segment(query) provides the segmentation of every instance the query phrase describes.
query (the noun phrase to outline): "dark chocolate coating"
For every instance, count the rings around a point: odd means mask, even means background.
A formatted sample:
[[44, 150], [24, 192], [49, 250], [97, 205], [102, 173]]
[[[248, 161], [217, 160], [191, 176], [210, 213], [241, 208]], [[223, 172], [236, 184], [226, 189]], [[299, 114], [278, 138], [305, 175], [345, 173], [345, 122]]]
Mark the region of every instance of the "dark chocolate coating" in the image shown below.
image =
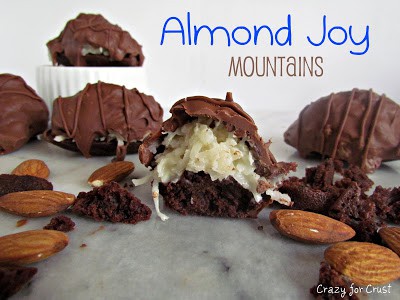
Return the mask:
[[45, 103], [36, 93], [21, 77], [10, 74], [0, 74], [0, 155], [12, 152], [20, 148], [32, 138], [46, 130], [48, 121], [49, 112]]
[[150, 150], [152, 144], [160, 143], [163, 138], [163, 132], [173, 132], [178, 128], [196, 118], [201, 117], [207, 117], [224, 124], [228, 131], [233, 132], [239, 138], [246, 138], [255, 161], [256, 165], [256, 173], [267, 178], [275, 177], [280, 174], [288, 173], [291, 170], [295, 169], [296, 165], [292, 163], [277, 162], [275, 158], [269, 149], [270, 141], [265, 143], [258, 134], [257, 127], [252, 119], [241, 107], [241, 106], [233, 101], [231, 93], [227, 93], [226, 100], [211, 98], [200, 96], [187, 97], [175, 103], [170, 110], [172, 117], [164, 122], [161, 131], [146, 139], [139, 149], [139, 156], [142, 163], [147, 166], [152, 165], [155, 154]]
[[[144, 57], [140, 44], [126, 31], [122, 30], [119, 26], [109, 23], [102, 15], [88, 14], [80, 13], [76, 19], [68, 21], [64, 29], [58, 37], [48, 42], [47, 45], [51, 55], [53, 65], [78, 66], [143, 66]], [[82, 55], [82, 50], [85, 45], [89, 45], [95, 48], [102, 47], [108, 51], [110, 55], [94, 54]]]
[[355, 89], [351, 91], [336, 93], [318, 100], [305, 107], [301, 112], [298, 119], [290, 126], [284, 134], [285, 142], [297, 149], [302, 157], [308, 157], [316, 154], [323, 157], [329, 157], [342, 160], [360, 167], [366, 172], [372, 172], [382, 164], [380, 162], [400, 159], [400, 106], [384, 95], [380, 96], [372, 91]]
[[[93, 155], [117, 155], [117, 160], [122, 160], [129, 149], [132, 153], [137, 150], [137, 143], [143, 140], [145, 136], [161, 128], [163, 111], [160, 105], [150, 96], [141, 93], [136, 89], [130, 90], [117, 85], [99, 82], [95, 84], [87, 84], [85, 88], [74, 96], [65, 98], [59, 97], [54, 102], [51, 129], [45, 133], [45, 139], [68, 150], [78, 150], [86, 157]], [[95, 141], [95, 138], [107, 137], [109, 133], [118, 134], [125, 142], [123, 146], [117, 147], [116, 140]], [[70, 139], [59, 143], [54, 141], [56, 135], [63, 135]]]

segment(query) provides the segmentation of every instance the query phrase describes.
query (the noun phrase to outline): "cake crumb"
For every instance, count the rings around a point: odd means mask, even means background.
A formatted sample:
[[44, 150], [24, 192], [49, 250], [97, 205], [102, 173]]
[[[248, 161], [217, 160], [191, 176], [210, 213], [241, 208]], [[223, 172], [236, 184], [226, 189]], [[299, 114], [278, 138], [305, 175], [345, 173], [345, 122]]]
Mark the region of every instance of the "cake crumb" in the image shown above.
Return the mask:
[[22, 220], [18, 220], [16, 223], [16, 227], [21, 227], [27, 224], [28, 222], [28, 220], [26, 219], [20, 219]]
[[62, 215], [58, 215], [60, 216], [53, 217], [47, 225], [42, 228], [44, 229], [51, 230], [55, 230], [64, 232], [68, 232], [74, 230], [75, 226], [75, 224], [69, 217]]

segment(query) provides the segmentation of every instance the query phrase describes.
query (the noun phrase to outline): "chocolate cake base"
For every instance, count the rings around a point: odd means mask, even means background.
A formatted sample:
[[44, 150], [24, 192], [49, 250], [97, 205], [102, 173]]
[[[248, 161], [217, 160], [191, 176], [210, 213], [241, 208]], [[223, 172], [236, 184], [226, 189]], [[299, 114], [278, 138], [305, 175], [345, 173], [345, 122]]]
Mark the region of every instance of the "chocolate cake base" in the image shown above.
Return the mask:
[[[113, 140], [109, 142], [103, 141], [93, 141], [90, 152], [90, 155], [95, 156], [109, 156], [116, 155], [117, 149], [117, 140]], [[55, 136], [51, 134], [50, 129], [43, 134], [44, 139], [49, 142], [64, 149], [71, 151], [78, 152], [82, 152], [78, 148], [75, 142], [72, 141], [72, 139], [67, 139], [61, 142], [54, 141]], [[127, 147], [127, 154], [133, 154], [138, 153], [138, 149], [142, 142], [130, 142]]]
[[33, 176], [27, 175], [22, 175], [0, 174], [0, 197], [6, 194], [16, 192], [32, 190], [53, 190], [53, 186], [50, 182], [45, 179]]
[[251, 192], [244, 188], [232, 177], [222, 180], [218, 180], [212, 181], [210, 175], [203, 172], [196, 173], [185, 171], [176, 183], [159, 183], [160, 194], [162, 195], [166, 205], [172, 209], [184, 215], [196, 215], [218, 217], [243, 218], [256, 218], [260, 211], [269, 204], [269, 200], [264, 200], [259, 203], [255, 201]]
[[28, 283], [37, 272], [37, 268], [33, 267], [13, 266], [0, 266], [0, 299], [7, 299], [18, 292], [20, 290]]
[[[126, 55], [123, 60], [119, 61], [115, 60], [110, 60], [109, 56], [102, 55], [88, 54], [82, 58], [85, 62], [86, 66], [91, 67], [89, 66], [100, 67], [131, 67], [135, 66], [139, 67], [141, 64], [140, 59], [141, 59], [140, 55], [132, 56], [129, 54]], [[56, 53], [57, 64], [65, 66], [73, 66], [73, 65], [64, 53]]]
[[72, 211], [76, 213], [81, 214], [94, 219], [97, 221], [103, 221], [118, 222], [130, 224], [135, 224], [140, 221], [144, 221], [150, 219], [151, 215], [151, 209], [140, 201], [139, 199], [115, 182], [110, 183], [97, 188], [95, 188], [89, 192], [81, 192], [78, 194], [76, 202], [72, 205]]

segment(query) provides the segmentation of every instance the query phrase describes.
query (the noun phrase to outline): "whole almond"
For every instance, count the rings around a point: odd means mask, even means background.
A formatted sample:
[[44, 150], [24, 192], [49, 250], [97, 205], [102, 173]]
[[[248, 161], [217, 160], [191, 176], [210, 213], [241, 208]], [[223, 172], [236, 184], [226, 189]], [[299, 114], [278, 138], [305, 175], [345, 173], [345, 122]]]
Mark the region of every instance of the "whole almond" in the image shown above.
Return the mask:
[[12, 172], [12, 174], [17, 175], [29, 175], [38, 177], [46, 179], [49, 177], [50, 171], [48, 167], [45, 163], [44, 161], [36, 159], [31, 159], [21, 162]]
[[388, 248], [372, 243], [351, 241], [337, 243], [326, 249], [324, 255], [326, 261], [335, 269], [339, 272], [347, 276], [357, 285], [383, 285], [400, 278], [400, 260], [399, 256]]
[[338, 242], [350, 239], [355, 236], [355, 231], [349, 226], [341, 222], [325, 216], [323, 215], [310, 212], [298, 210], [288, 210], [285, 209], [281, 210], [275, 210], [270, 213], [269, 217], [272, 224], [280, 233], [293, 239], [304, 242], [320, 244]]
[[64, 249], [68, 244], [69, 240], [67, 235], [63, 232], [52, 230], [32, 230], [0, 237], [0, 263], [15, 264], [30, 264], [47, 258]]
[[71, 194], [57, 191], [45, 190], [34, 190], [28, 191], [10, 193], [0, 197], [0, 208], [10, 213], [25, 217], [39, 217], [52, 215], [64, 210], [74, 203], [75, 199], [75, 196]]
[[384, 242], [396, 253], [400, 256], [400, 228], [394, 227], [384, 227], [386, 228], [382, 228], [379, 230], [379, 234]]
[[112, 181], [118, 182], [122, 180], [128, 176], [133, 171], [135, 166], [133, 162], [125, 161], [116, 161], [118, 162], [113, 162], [102, 167], [94, 171], [89, 177], [88, 182], [91, 186], [98, 187], [111, 182]]

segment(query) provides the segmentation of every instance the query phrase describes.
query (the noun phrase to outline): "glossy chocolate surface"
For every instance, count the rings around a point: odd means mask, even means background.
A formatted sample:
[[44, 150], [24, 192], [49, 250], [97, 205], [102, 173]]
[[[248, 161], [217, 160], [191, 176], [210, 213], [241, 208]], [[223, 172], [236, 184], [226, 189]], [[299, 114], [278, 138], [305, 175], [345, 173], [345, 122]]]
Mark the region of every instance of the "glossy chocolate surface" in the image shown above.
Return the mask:
[[321, 98], [307, 106], [302, 110], [298, 118], [287, 130], [284, 135], [285, 142], [297, 149], [302, 157], [307, 157], [316, 155], [338, 159], [360, 166], [364, 172], [372, 172], [382, 164], [380, 162], [400, 159], [400, 106], [384, 95], [379, 95], [370, 90], [363, 90], [353, 89], [352, 91], [333, 93], [329, 96]]
[[32, 138], [46, 130], [48, 121], [49, 112], [45, 103], [36, 93], [21, 77], [10, 74], [0, 74], [0, 155], [12, 152], [20, 148]]
[[164, 122], [160, 132], [145, 140], [139, 150], [140, 160], [147, 166], [151, 164], [155, 154], [151, 150], [153, 144], [159, 144], [162, 139], [165, 132], [173, 132], [179, 127], [198, 117], [207, 117], [224, 124], [228, 131], [233, 132], [239, 138], [245, 138], [253, 155], [257, 167], [255, 172], [267, 178], [275, 177], [280, 174], [286, 173], [295, 168], [295, 164], [289, 163], [277, 162], [275, 158], [269, 149], [270, 141], [265, 143], [258, 134], [258, 130], [252, 118], [242, 109], [240, 105], [233, 101], [231, 93], [227, 93], [225, 100], [200, 96], [187, 97], [175, 103], [170, 110], [172, 117]]
[[[141, 93], [136, 89], [130, 89], [116, 85], [99, 82], [95, 84], [88, 84], [82, 91], [71, 97], [56, 99], [53, 104], [53, 111], [51, 129], [46, 132], [46, 139], [60, 145], [75, 143], [77, 149], [86, 157], [92, 155], [117, 155], [117, 160], [122, 160], [131, 144], [135, 145], [152, 132], [157, 131], [161, 128], [163, 112], [162, 108], [151, 96]], [[65, 143], [53, 141], [56, 136], [62, 136], [66, 138]], [[111, 137], [115, 136], [124, 141], [122, 145], [117, 145], [116, 140]], [[137, 145], [131, 149], [137, 151]], [[66, 149], [75, 150], [65, 146]]]
[[[118, 25], [114, 25], [108, 22], [102, 15], [88, 14], [80, 13], [76, 19], [68, 21], [64, 29], [59, 36], [47, 43], [48, 48], [51, 56], [53, 65], [76, 66], [142, 66], [144, 59], [141, 46], [128, 32], [121, 29]], [[88, 46], [97, 49], [101, 48], [107, 52], [83, 55], [81, 50]]]

